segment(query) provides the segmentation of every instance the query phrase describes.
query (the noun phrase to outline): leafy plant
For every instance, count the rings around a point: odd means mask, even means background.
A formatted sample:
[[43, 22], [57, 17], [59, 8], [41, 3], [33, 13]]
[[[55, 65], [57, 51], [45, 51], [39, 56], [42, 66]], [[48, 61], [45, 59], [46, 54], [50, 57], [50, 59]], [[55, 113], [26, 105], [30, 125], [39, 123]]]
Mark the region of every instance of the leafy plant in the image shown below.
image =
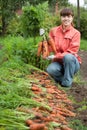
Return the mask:
[[71, 123], [71, 127], [75, 130], [86, 130], [87, 128], [86, 126], [83, 126], [82, 122], [79, 120], [73, 120]]
[[43, 23], [45, 19], [45, 15], [48, 14], [48, 4], [46, 1], [45, 3], [34, 6], [29, 4], [29, 5], [23, 7], [23, 14], [21, 18], [22, 19], [21, 22], [22, 20], [23, 33], [25, 37], [31, 36], [35, 36], [34, 37], [38, 35], [39, 35], [39, 31], [41, 24], [42, 26], [42, 21]]
[[87, 51], [87, 40], [83, 39], [81, 39], [81, 44], [80, 49], [83, 50]]

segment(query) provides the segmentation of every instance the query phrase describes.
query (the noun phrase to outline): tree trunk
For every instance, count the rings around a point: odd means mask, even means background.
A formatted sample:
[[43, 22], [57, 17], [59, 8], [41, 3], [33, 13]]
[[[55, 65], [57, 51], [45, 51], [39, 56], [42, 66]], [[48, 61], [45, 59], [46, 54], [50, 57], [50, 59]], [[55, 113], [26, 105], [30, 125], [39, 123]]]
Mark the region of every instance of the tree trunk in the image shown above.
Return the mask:
[[58, 2], [56, 2], [55, 9], [55, 15], [58, 15]]
[[2, 35], [5, 35], [6, 33], [6, 25], [5, 18], [6, 17], [2, 16]]
[[7, 2], [8, 1], [2, 1], [1, 5], [1, 9], [2, 21], [2, 34], [3, 36], [6, 32], [6, 22], [5, 13]]
[[80, 32], [80, 9], [79, 0], [77, 0], [77, 23], [78, 29]]

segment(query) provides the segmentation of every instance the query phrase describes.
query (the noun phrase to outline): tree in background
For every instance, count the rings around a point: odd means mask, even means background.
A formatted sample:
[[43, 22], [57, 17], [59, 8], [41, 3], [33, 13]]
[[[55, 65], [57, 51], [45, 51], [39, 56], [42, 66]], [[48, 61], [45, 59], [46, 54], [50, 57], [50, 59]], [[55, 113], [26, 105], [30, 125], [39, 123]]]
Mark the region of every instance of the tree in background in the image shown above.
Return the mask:
[[27, 0], [0, 0], [0, 11], [1, 23], [0, 27], [1, 25], [1, 32], [3, 36], [6, 32], [6, 28], [11, 18], [14, 17], [15, 11], [20, 8], [23, 7], [21, 6], [25, 4], [26, 1], [27, 3]]
[[80, 32], [80, 5], [79, 0], [77, 0], [77, 14], [78, 18], [77, 16], [77, 23], [78, 29]]

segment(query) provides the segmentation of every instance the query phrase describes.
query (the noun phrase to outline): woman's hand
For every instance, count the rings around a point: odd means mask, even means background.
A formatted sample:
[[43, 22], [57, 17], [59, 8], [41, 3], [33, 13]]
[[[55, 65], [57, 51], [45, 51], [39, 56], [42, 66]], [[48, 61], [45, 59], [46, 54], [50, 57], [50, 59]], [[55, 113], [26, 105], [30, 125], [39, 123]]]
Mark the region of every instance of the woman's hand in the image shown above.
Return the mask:
[[55, 55], [51, 55], [45, 58], [48, 60], [53, 60], [55, 57]]

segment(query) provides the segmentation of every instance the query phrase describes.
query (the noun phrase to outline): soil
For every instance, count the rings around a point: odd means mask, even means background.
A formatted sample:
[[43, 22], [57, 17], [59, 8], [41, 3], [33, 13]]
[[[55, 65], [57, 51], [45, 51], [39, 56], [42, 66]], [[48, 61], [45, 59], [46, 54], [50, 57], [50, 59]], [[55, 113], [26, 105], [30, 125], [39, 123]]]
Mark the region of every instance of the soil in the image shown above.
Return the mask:
[[87, 126], [87, 51], [80, 50], [79, 54], [82, 60], [82, 62], [80, 70], [81, 79], [81, 83], [73, 83], [73, 85], [71, 89], [69, 89], [67, 93], [69, 94], [67, 95], [72, 95], [75, 99], [76, 103], [73, 104], [75, 111], [75, 113], [77, 113], [76, 119], [80, 120], [84, 126]]

